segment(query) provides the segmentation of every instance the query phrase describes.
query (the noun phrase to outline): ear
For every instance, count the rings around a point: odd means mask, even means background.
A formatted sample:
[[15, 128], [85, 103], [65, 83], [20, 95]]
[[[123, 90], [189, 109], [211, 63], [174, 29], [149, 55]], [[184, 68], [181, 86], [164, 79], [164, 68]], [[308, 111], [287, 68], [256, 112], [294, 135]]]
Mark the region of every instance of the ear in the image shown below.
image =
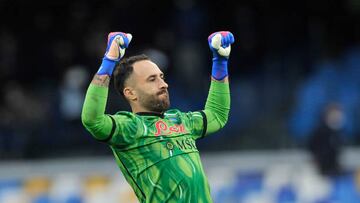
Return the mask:
[[129, 87], [125, 87], [123, 91], [124, 95], [129, 101], [133, 101], [137, 100], [137, 98], [136, 91], [133, 89]]

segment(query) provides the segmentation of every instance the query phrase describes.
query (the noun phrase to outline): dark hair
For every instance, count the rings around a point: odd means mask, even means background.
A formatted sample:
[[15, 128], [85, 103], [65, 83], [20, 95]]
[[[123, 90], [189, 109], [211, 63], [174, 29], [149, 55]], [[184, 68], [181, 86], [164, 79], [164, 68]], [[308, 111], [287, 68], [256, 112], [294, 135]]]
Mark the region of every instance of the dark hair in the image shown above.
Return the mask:
[[122, 59], [119, 64], [116, 68], [114, 72], [114, 83], [115, 89], [120, 95], [124, 96], [123, 90], [124, 90], [125, 83], [126, 81], [132, 73], [133, 71], [133, 64], [136, 62], [144, 60], [150, 60], [150, 58], [144, 54], [139, 54], [141, 55], [137, 55]]

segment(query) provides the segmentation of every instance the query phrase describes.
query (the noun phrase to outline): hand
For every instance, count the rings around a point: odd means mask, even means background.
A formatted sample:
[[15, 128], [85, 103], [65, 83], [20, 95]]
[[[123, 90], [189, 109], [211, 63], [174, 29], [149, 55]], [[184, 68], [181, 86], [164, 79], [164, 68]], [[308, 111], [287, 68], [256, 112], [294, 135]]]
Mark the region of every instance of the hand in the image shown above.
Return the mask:
[[132, 39], [132, 35], [128, 33], [118, 32], [112, 32], [108, 34], [108, 38], [106, 51], [103, 58], [102, 63], [97, 73], [99, 75], [107, 75], [111, 76], [117, 64], [124, 55], [125, 54], [125, 50], [128, 46]]
[[108, 39], [106, 52], [104, 56], [110, 60], [119, 61], [124, 56], [125, 52], [125, 50], [128, 46], [132, 39], [132, 35], [130, 33], [116, 32], [112, 32], [108, 34]]
[[228, 76], [228, 72], [227, 65], [230, 54], [231, 48], [231, 44], [234, 43], [234, 37], [232, 33], [227, 31], [218, 31], [220, 32], [215, 32], [211, 34], [208, 38], [208, 42], [210, 49], [211, 50], [213, 54], [212, 75], [213, 78], [219, 81], [223, 80], [224, 78]]
[[209, 47], [213, 53], [214, 60], [215, 59], [224, 59], [222, 58], [228, 59], [231, 51], [231, 44], [234, 43], [234, 37], [232, 33], [228, 31], [218, 31], [220, 32], [215, 32], [211, 34], [208, 38]]

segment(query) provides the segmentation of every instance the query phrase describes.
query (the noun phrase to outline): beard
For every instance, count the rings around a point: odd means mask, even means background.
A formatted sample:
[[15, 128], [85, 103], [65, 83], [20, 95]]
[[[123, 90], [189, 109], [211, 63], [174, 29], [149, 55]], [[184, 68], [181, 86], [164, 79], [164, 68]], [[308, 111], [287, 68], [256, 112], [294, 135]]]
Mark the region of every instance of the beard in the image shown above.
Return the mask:
[[140, 101], [142, 106], [146, 108], [148, 110], [152, 112], [156, 112], [161, 113], [169, 109], [170, 105], [169, 95], [167, 90], [163, 90], [155, 94], [148, 94], [145, 92], [144, 91], [141, 97], [139, 97], [139, 101]]

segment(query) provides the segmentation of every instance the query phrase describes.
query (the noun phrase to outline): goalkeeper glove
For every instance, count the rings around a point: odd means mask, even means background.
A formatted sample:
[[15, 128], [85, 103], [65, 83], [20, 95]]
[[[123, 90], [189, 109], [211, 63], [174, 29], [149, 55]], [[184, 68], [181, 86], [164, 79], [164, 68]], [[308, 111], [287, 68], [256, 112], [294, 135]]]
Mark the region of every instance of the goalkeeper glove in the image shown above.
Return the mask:
[[97, 73], [99, 75], [107, 75], [111, 76], [116, 66], [125, 53], [125, 50], [128, 46], [132, 38], [132, 35], [128, 33], [118, 32], [110, 32], [108, 36], [107, 46], [106, 51], [102, 60], [102, 63]]
[[208, 39], [209, 47], [213, 54], [212, 76], [214, 78], [217, 80], [221, 80], [228, 76], [227, 64], [229, 57], [231, 49], [231, 44], [234, 43], [234, 37], [232, 33], [227, 31], [221, 31], [213, 33], [208, 37]]

